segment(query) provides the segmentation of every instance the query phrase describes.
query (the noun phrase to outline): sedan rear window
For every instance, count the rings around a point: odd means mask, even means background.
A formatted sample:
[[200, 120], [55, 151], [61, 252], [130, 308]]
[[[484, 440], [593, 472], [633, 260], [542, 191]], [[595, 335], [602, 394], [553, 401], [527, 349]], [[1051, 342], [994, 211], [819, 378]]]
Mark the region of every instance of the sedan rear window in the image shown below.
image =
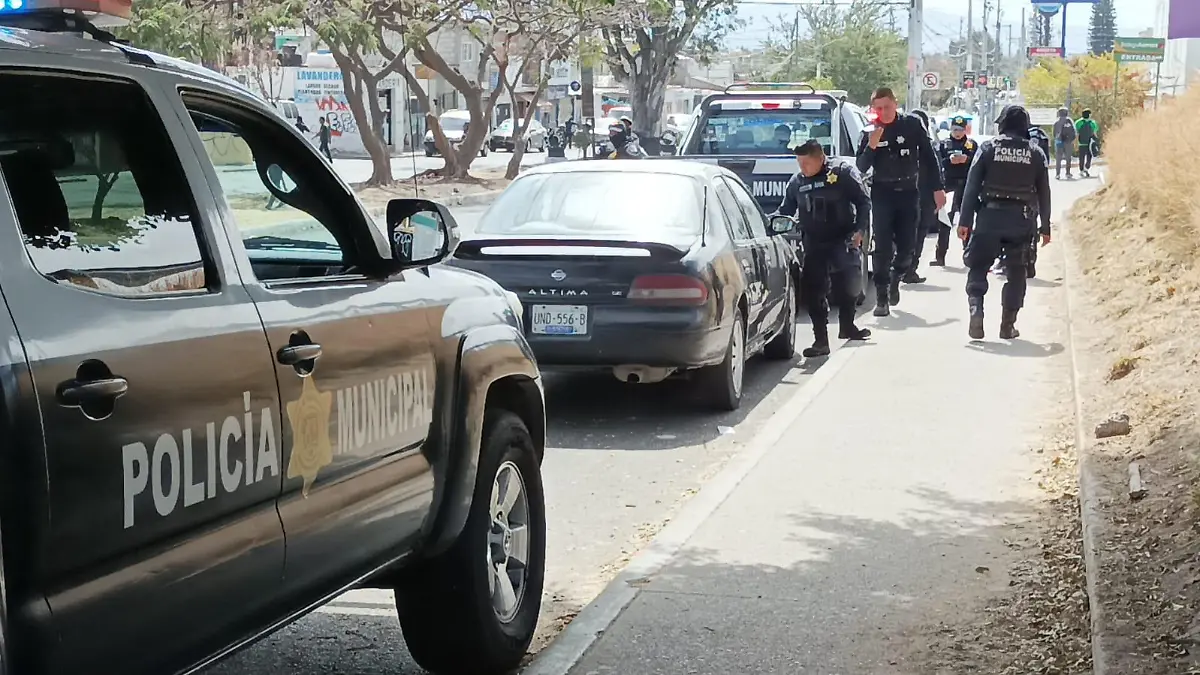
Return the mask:
[[582, 171], [527, 176], [513, 182], [483, 218], [476, 231], [482, 234], [553, 236], [623, 235], [636, 237], [648, 233], [698, 235], [702, 224], [700, 205], [703, 197], [699, 183], [688, 176], [630, 171]]

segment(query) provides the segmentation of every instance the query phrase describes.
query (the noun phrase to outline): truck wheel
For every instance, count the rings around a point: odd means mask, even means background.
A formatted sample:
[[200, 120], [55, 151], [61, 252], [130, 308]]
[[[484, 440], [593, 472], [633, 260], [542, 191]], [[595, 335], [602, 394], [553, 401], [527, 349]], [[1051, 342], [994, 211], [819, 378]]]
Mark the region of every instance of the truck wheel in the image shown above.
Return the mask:
[[789, 287], [786, 292], [784, 313], [786, 323], [782, 331], [765, 346], [763, 353], [766, 358], [776, 360], [784, 360], [793, 358], [795, 354], [796, 330], [796, 306], [795, 293]]
[[702, 394], [714, 408], [724, 411], [733, 411], [739, 408], [742, 400], [746, 354], [745, 354], [746, 338], [745, 323], [740, 311], [735, 311], [730, 341], [722, 363], [700, 369], [698, 373], [700, 387]]
[[516, 414], [500, 409], [489, 409], [485, 415], [481, 457], [471, 508], [465, 527], [452, 548], [437, 557], [425, 561], [409, 572], [396, 590], [399, 619], [408, 649], [419, 666], [439, 675], [498, 675], [512, 671], [520, 664], [535, 634], [544, 580], [546, 519], [542, 480], [533, 441], [526, 426]]

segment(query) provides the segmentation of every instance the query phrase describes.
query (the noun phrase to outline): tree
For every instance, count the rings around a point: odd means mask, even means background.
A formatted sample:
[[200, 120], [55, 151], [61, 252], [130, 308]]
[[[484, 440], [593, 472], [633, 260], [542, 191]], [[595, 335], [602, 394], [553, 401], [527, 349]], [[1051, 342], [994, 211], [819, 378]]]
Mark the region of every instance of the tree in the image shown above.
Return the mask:
[[666, 89], [678, 64], [679, 56], [686, 52], [704, 63], [722, 43], [729, 31], [737, 25], [736, 0], [648, 0], [637, 5], [641, 8], [630, 25], [609, 27], [602, 30], [608, 64], [617, 78], [629, 87], [635, 130], [648, 137], [656, 135], [660, 127]]
[[517, 89], [523, 80], [535, 88], [525, 113], [513, 130], [514, 151], [506, 171], [506, 177], [510, 179], [517, 175], [525, 147], [523, 140], [534, 116], [539, 102], [549, 83], [543, 66], [551, 61], [564, 60], [574, 51], [582, 34], [611, 26], [617, 26], [630, 18], [629, 3], [606, 0], [543, 0], [533, 3], [523, 0], [500, 0], [492, 8], [491, 56], [498, 69], [498, 80], [513, 102], [517, 100]]
[[228, 1], [219, 3], [215, 0], [138, 0], [133, 6], [130, 22], [116, 31], [119, 37], [127, 39], [139, 47], [194, 62], [212, 65], [225, 63], [232, 41]]
[[1029, 31], [1031, 40], [1033, 46], [1051, 46], [1052, 38], [1052, 31], [1051, 16], [1043, 13], [1035, 6], [1029, 21]]
[[[902, 93], [906, 79], [906, 46], [900, 36], [889, 28], [887, 7], [867, 0], [854, 0], [848, 7], [842, 8], [829, 4], [799, 6], [793, 21], [781, 16], [764, 46], [773, 61], [781, 65], [767, 74], [768, 79], [779, 81], [804, 80], [816, 85], [815, 81], [827, 80], [829, 88], [845, 89], [852, 100], [868, 100], [872, 90], [881, 85], [891, 86]], [[808, 29], [802, 36], [800, 28], [801, 20]]]
[[1099, 0], [1093, 7], [1089, 23], [1089, 50], [1092, 55], [1112, 53], [1116, 34], [1116, 13], [1114, 0]]
[[[1090, 108], [1101, 128], [1112, 128], [1128, 116], [1143, 109], [1145, 98], [1153, 84], [1147, 67], [1127, 64], [1121, 66], [1119, 71], [1111, 53], [1101, 56], [1083, 55], [1066, 61], [1055, 58], [1041, 59], [1036, 66], [1027, 70], [1021, 79], [1020, 86], [1028, 105], [1054, 107], [1064, 106], [1070, 93], [1070, 109], [1073, 117], [1078, 117], [1084, 108]], [[1114, 78], [1117, 88], [1114, 93]]]

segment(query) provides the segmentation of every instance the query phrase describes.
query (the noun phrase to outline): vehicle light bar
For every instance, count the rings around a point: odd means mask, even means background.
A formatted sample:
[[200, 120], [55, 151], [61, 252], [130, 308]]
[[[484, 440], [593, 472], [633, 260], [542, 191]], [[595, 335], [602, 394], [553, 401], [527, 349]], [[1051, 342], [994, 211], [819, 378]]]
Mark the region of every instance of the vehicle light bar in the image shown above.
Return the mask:
[[20, 13], [25, 14], [58, 12], [65, 13], [82, 13], [91, 18], [99, 18], [97, 25], [109, 19], [104, 25], [113, 25], [113, 19], [118, 23], [126, 23], [132, 17], [132, 0], [0, 0], [0, 14], [9, 14]]
[[700, 279], [680, 274], [668, 274], [664, 275], [646, 275], [635, 278], [627, 295], [628, 300], [664, 305], [700, 306], [707, 302], [709, 293], [708, 286]]
[[775, 110], [786, 109], [817, 110], [830, 110], [830, 103], [822, 98], [792, 99], [778, 98], [780, 99], [754, 100], [748, 100], [728, 99], [715, 101], [710, 107], [719, 105], [721, 110]]
[[767, 82], [747, 82], [745, 83], [737, 83], [727, 86], [724, 90], [725, 93], [762, 91], [798, 91], [808, 93], [816, 93], [815, 87], [805, 82], [793, 83]]

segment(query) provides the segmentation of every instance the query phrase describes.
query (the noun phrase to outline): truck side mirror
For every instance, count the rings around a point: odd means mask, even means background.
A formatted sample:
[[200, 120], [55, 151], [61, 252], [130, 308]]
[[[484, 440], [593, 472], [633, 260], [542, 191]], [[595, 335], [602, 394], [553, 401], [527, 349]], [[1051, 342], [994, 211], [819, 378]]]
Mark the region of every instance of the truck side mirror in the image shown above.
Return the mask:
[[404, 198], [391, 200], [388, 205], [386, 218], [388, 237], [394, 262], [399, 269], [431, 265], [442, 261], [452, 255], [461, 240], [456, 222], [447, 207], [429, 200]]

